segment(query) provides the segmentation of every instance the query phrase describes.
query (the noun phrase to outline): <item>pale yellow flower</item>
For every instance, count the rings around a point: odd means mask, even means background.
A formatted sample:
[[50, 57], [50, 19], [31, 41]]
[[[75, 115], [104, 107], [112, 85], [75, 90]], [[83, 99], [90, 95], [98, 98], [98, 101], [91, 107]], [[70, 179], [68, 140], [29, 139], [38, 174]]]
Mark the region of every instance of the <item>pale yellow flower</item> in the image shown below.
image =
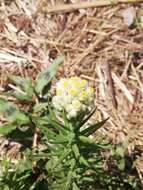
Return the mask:
[[93, 95], [94, 93], [94, 89], [92, 87], [88, 87], [87, 89], [87, 93], [90, 95]]
[[52, 100], [54, 108], [58, 110], [59, 112], [64, 109], [66, 110], [67, 114], [67, 115], [69, 119], [77, 116], [81, 112], [89, 110], [90, 105], [93, 100], [94, 90], [93, 88], [89, 86], [87, 81], [75, 76], [76, 77], [64, 78], [61, 79], [57, 82], [56, 87], [56, 96], [54, 96]]
[[78, 92], [76, 88], [72, 88], [69, 90], [69, 94], [72, 96], [77, 96], [78, 94]]
[[82, 91], [81, 93], [80, 91], [79, 98], [81, 101], [85, 101], [88, 97], [88, 95], [86, 91]]

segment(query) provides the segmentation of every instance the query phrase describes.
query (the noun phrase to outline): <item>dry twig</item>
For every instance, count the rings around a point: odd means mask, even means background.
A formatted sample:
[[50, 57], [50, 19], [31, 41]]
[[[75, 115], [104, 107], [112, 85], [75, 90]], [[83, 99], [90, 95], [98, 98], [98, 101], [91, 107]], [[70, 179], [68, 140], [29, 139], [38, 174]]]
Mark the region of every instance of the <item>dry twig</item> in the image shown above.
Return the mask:
[[64, 12], [70, 12], [80, 9], [84, 9], [97, 7], [106, 6], [116, 5], [120, 3], [138, 3], [143, 2], [143, 0], [102, 0], [98, 1], [100, 0], [94, 0], [96, 1], [86, 2], [82, 2], [71, 4], [67, 4], [51, 6], [42, 7], [35, 13], [36, 15], [41, 12], [51, 13]]

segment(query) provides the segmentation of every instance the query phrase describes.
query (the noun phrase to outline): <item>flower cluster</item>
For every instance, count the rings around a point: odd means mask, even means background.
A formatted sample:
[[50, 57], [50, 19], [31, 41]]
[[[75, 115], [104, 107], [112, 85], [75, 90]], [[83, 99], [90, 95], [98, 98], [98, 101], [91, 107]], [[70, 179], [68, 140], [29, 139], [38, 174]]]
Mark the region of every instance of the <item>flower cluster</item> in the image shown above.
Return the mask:
[[76, 77], [64, 78], [60, 79], [56, 84], [56, 94], [53, 98], [52, 101], [53, 105], [56, 110], [61, 111], [64, 109], [67, 113], [68, 118], [74, 118], [80, 113], [89, 109], [93, 100], [94, 93], [94, 89], [91, 87], [89, 85], [87, 81], [75, 76]]

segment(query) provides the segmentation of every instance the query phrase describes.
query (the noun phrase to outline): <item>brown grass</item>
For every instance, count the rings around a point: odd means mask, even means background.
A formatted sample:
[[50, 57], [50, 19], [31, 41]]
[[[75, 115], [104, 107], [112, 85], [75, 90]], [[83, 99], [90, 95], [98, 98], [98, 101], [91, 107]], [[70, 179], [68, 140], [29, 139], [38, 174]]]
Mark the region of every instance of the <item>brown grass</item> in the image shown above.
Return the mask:
[[[66, 13], [58, 13], [49, 14], [40, 10], [46, 9], [42, 6], [55, 6], [64, 2], [60, 0], [38, 1], [25, 1], [15, 0], [11, 1], [1, 0], [0, 3], [0, 91], [7, 85], [7, 74], [13, 73], [25, 76], [35, 77], [39, 70], [47, 66], [60, 54], [65, 54], [65, 61], [63, 65], [59, 67], [57, 78], [64, 76], [78, 75], [83, 78], [88, 79], [95, 89], [95, 104], [99, 109], [93, 119], [95, 120], [103, 118], [110, 117], [109, 121], [101, 131], [111, 139], [113, 143], [121, 143], [126, 137], [130, 137], [130, 141], [129, 152], [133, 152], [138, 147], [143, 157], [143, 38], [142, 34], [143, 30], [143, 24], [139, 24], [140, 17], [143, 17], [142, 4], [136, 2], [129, 4], [122, 4], [90, 8], [85, 9], [79, 6], [77, 11]], [[133, 25], [129, 27], [124, 24], [122, 16], [122, 11], [131, 6], [137, 14]], [[137, 168], [142, 172], [141, 167], [137, 164]], [[81, 1], [80, 4], [87, 1]], [[74, 1], [78, 3], [78, 0]]]

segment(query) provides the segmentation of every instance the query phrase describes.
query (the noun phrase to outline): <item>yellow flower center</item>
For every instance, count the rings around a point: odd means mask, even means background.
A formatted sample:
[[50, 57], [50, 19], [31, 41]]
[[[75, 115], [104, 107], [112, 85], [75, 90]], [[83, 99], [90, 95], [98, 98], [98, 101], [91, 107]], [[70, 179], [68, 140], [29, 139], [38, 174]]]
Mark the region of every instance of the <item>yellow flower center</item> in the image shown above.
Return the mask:
[[64, 87], [68, 87], [69, 84], [68, 81], [63, 81], [63, 85]]
[[94, 89], [92, 87], [88, 87], [87, 90], [87, 92], [91, 94], [94, 93]]
[[87, 92], [86, 91], [82, 91], [79, 95], [79, 98], [82, 99], [82, 100], [87, 98], [88, 96]]
[[69, 90], [69, 94], [72, 96], [76, 96], [78, 93], [79, 92], [75, 89], [73, 88]]

